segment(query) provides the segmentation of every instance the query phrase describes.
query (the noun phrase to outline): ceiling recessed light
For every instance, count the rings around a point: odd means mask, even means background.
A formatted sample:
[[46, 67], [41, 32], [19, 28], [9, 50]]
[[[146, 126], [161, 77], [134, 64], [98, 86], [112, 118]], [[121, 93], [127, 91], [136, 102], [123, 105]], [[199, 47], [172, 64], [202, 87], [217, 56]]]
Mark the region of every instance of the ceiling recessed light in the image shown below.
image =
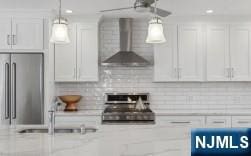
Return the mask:
[[69, 14], [73, 13], [73, 11], [68, 9], [64, 11]]
[[206, 10], [207, 15], [208, 14], [212, 14], [214, 11], [210, 9], [208, 10]]

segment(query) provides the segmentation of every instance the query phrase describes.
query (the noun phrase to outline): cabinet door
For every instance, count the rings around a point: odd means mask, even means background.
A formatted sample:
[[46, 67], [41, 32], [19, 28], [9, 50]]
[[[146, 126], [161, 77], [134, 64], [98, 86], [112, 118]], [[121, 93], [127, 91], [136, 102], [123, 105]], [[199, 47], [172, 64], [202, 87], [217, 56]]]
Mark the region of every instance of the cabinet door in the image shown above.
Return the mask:
[[202, 81], [203, 79], [202, 75], [203, 73], [202, 59], [203, 59], [202, 38], [202, 26], [200, 25], [179, 25], [178, 28], [178, 70], [179, 80], [184, 81]]
[[231, 25], [230, 30], [230, 48], [231, 68], [231, 77], [233, 81], [250, 81], [251, 79], [251, 65], [250, 60], [251, 55], [250, 51], [251, 41], [250, 39], [251, 35], [250, 36], [251, 30], [251, 26], [249, 25]]
[[231, 126], [231, 116], [209, 116], [207, 117], [206, 118], [206, 127], [211, 128], [230, 128]]
[[163, 44], [156, 44], [154, 47], [154, 82], [161, 82], [176, 81], [178, 80], [177, 67], [177, 26], [175, 25], [166, 25], [164, 26], [165, 30], [164, 31], [167, 42]]
[[240, 128], [244, 127], [242, 128], [247, 128], [251, 127], [251, 116], [232, 116], [232, 127], [235, 128]]
[[230, 60], [229, 55], [229, 26], [227, 25], [211, 25], [207, 27], [207, 46], [206, 50], [207, 64], [207, 80], [210, 81], [226, 81], [230, 80], [230, 68], [229, 64]]
[[78, 127], [83, 124], [88, 127], [99, 127], [101, 125], [101, 121], [100, 116], [88, 116], [84, 115], [86, 116], [70, 115], [72, 116], [67, 115], [63, 116], [65, 115], [59, 116], [58, 114], [55, 119], [56, 120], [56, 124], [60, 125], [61, 126], [67, 126], [71, 125], [74, 126], [78, 126]]
[[55, 45], [55, 81], [76, 81], [76, 39], [76, 25], [69, 25], [69, 33], [70, 43], [68, 44], [59, 44]]
[[157, 116], [156, 120], [156, 124], [168, 126], [172, 127], [191, 128], [203, 128], [205, 125], [205, 117], [201, 116]]
[[0, 21], [0, 49], [11, 49], [11, 19], [9, 18], [1, 18]]
[[43, 49], [43, 19], [22, 18], [21, 18], [13, 18], [12, 25], [12, 37], [13, 43], [12, 48], [15, 49], [39, 49], [37, 50]]
[[77, 52], [78, 72], [77, 77], [78, 81], [98, 81], [98, 25], [96, 24], [78, 24], [77, 27], [77, 43]]

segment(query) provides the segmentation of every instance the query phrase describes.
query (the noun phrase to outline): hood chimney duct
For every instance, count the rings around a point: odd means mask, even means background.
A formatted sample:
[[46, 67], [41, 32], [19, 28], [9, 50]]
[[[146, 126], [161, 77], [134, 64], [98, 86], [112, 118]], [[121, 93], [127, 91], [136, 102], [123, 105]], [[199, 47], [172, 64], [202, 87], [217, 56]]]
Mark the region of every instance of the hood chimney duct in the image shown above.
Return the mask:
[[102, 63], [103, 66], [126, 66], [133, 67], [142, 66], [146, 66], [150, 65], [150, 63], [142, 57], [138, 55], [134, 52], [132, 50], [132, 43], [133, 23], [133, 19], [131, 18], [120, 18], [119, 21], [120, 40], [120, 51], [115, 54], [104, 61]]

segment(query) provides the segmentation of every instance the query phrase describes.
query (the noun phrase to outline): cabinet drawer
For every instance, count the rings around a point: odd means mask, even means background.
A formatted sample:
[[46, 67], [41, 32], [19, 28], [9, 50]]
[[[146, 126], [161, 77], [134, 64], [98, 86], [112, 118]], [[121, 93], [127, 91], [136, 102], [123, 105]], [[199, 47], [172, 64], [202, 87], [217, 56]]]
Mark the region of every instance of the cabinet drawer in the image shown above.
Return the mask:
[[232, 116], [232, 127], [234, 128], [243, 127], [247, 128], [251, 127], [251, 116]]
[[87, 126], [97, 126], [101, 124], [101, 120], [100, 116], [56, 116], [55, 121], [56, 119], [56, 124], [59, 125], [74, 125], [78, 126], [82, 124], [85, 124]]
[[205, 117], [201, 116], [192, 117], [190, 116], [161, 116], [157, 116], [156, 119], [156, 123], [160, 125], [163, 125], [173, 127], [182, 127], [195, 128], [199, 128], [204, 127], [205, 123]]
[[231, 116], [210, 116], [206, 117], [206, 125], [204, 126], [211, 128], [223, 128], [227, 127], [225, 128], [231, 127]]

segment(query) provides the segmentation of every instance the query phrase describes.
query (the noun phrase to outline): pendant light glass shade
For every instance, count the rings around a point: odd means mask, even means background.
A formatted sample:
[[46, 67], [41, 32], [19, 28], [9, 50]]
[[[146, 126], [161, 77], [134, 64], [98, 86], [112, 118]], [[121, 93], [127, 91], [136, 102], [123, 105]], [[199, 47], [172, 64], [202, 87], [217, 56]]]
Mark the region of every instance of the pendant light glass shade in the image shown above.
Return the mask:
[[70, 43], [70, 41], [69, 37], [67, 24], [66, 20], [59, 20], [61, 21], [60, 23], [58, 19], [57, 18], [54, 22], [53, 26], [52, 27], [52, 32], [50, 42], [57, 44], [65, 44]]
[[159, 17], [155, 17], [151, 19], [149, 23], [148, 31], [148, 35], [146, 41], [146, 43], [162, 43], [166, 42], [166, 39], [165, 39], [163, 27], [161, 19]]
[[51, 37], [50, 42], [57, 44], [66, 44], [70, 42], [68, 31], [67, 22], [67, 20], [61, 17], [61, 0], [59, 0], [59, 13], [58, 17], [53, 23]]

